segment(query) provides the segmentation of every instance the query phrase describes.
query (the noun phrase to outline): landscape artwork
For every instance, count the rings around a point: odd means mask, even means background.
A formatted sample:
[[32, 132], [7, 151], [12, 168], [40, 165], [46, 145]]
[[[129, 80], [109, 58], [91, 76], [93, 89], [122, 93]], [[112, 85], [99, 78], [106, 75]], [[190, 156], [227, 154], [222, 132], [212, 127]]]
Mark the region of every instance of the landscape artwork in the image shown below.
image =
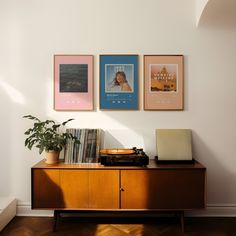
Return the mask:
[[60, 92], [88, 92], [88, 65], [86, 64], [60, 64]]

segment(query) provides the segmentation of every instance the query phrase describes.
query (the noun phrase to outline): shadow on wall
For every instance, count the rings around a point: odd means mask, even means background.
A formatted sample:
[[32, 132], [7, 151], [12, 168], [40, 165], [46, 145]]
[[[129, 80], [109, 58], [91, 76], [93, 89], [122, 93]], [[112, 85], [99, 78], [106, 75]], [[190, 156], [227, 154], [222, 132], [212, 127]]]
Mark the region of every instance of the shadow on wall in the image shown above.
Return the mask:
[[153, 158], [156, 154], [155, 132], [155, 130], [145, 129], [126, 128], [128, 129], [121, 129], [105, 130], [104, 143], [103, 147], [106, 148], [130, 148], [128, 149], [135, 147], [139, 149], [139, 148], [143, 148], [147, 155], [151, 158]]
[[219, 161], [216, 154], [214, 154], [214, 150], [211, 150], [204, 141], [198, 134], [198, 133], [192, 130], [193, 140], [193, 150], [194, 158], [202, 163], [207, 169], [207, 183], [206, 187], [207, 191], [207, 204], [213, 204], [221, 206], [225, 203], [230, 204], [230, 202], [235, 205], [235, 199], [236, 193], [234, 185], [236, 184], [235, 179], [235, 175], [225, 167], [230, 163], [224, 163], [224, 159], [223, 155]]
[[[109, 116], [109, 118], [114, 120], [114, 123], [118, 123], [125, 128], [121, 129], [111, 129], [104, 131], [110, 133], [110, 136], [116, 137], [118, 144], [122, 143], [121, 147], [130, 148], [135, 147], [139, 148], [143, 148], [146, 153], [152, 158], [156, 155], [156, 144], [155, 129], [160, 128], [175, 128], [186, 127], [185, 116], [185, 112], [173, 112], [168, 117], [169, 112], [149, 112], [143, 111], [131, 112], [127, 111], [127, 112], [116, 111], [114, 112], [106, 112], [105, 115]], [[177, 119], [180, 123], [175, 123]]]
[[104, 142], [104, 148], [125, 148], [123, 144], [116, 139], [109, 131], [105, 131], [104, 134], [104, 138], [103, 136]]
[[236, 1], [234, 0], [226, 0], [228, 1], [222, 0], [210, 0], [206, 6], [203, 12], [199, 23], [199, 27], [205, 28], [222, 29], [236, 29], [236, 13], [235, 15], [236, 9]]

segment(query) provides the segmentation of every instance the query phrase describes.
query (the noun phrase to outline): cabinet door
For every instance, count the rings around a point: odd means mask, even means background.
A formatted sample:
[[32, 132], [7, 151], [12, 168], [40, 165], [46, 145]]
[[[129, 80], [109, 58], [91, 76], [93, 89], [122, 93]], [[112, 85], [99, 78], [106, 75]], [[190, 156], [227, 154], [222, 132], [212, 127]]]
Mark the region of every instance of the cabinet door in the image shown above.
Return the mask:
[[66, 208], [88, 208], [88, 203], [89, 199], [88, 192], [88, 172], [87, 170], [61, 169], [60, 172], [60, 183], [61, 189], [63, 196], [63, 206]]
[[121, 193], [121, 208], [126, 209], [186, 209], [203, 208], [205, 203], [204, 189], [205, 189], [205, 170], [121, 170], [121, 186], [123, 190]]
[[59, 184], [59, 170], [37, 169], [33, 169], [32, 172], [32, 208], [57, 208], [62, 207], [63, 197]]
[[118, 209], [119, 207], [119, 170], [89, 170], [89, 208], [94, 209]]

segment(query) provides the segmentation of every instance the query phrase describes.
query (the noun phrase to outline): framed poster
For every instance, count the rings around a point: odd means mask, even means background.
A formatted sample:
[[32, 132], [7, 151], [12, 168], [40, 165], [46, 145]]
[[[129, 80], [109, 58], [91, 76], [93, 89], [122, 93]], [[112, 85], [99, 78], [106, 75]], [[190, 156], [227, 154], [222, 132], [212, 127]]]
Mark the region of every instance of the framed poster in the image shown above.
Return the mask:
[[183, 55], [144, 55], [144, 110], [183, 110], [184, 108], [183, 88], [184, 82]]
[[107, 109], [130, 110], [138, 110], [138, 55], [100, 55], [100, 109]]
[[93, 55], [54, 55], [54, 110], [93, 110]]

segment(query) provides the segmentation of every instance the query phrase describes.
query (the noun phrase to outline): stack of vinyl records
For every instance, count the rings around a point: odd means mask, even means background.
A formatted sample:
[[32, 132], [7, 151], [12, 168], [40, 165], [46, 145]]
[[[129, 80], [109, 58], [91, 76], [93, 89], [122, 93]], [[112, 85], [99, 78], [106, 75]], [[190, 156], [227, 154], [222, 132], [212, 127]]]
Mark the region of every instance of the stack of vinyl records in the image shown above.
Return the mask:
[[76, 144], [73, 140], [69, 140], [66, 145], [64, 155], [64, 159], [65, 163], [93, 163], [98, 162], [100, 146], [101, 133], [101, 129], [81, 129], [69, 128], [71, 129], [67, 129], [67, 132], [71, 133], [72, 135], [77, 137], [80, 142], [80, 144]]

